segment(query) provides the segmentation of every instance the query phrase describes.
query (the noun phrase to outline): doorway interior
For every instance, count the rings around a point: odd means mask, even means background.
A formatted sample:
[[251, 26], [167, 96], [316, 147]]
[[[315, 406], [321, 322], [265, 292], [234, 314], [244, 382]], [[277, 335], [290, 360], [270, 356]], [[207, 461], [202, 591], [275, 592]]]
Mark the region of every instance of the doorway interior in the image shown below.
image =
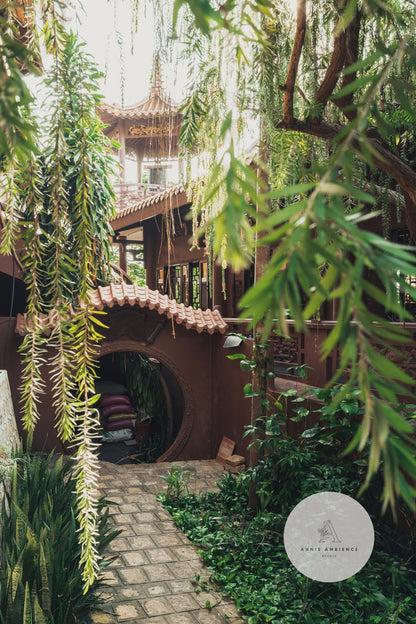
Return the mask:
[[182, 424], [184, 411], [184, 397], [178, 382], [172, 371], [155, 358], [149, 357], [137, 351], [115, 351], [100, 357], [96, 390], [101, 396], [99, 406], [102, 435], [99, 451], [99, 459], [116, 463], [151, 463], [157, 461], [173, 443], [178, 435]]

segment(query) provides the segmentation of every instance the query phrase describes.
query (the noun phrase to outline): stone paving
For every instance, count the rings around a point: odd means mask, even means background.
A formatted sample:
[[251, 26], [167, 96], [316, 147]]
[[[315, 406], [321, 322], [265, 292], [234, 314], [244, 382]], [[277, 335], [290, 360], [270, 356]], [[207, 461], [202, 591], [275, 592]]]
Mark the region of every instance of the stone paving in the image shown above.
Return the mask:
[[[168, 473], [173, 464], [117, 464], [101, 462], [101, 493], [116, 504], [111, 507], [113, 525], [123, 531], [110, 545], [109, 549], [114, 557], [105, 575], [108, 582], [104, 595], [107, 601], [102, 610], [93, 612], [90, 620], [95, 624], [219, 624], [224, 622], [243, 623], [233, 602], [214, 591], [196, 591], [192, 581], [196, 574], [207, 581], [209, 572], [201, 561], [196, 549], [176, 526], [170, 515], [156, 499], [156, 494], [165, 490], [168, 484], [160, 478]], [[175, 466], [184, 467], [193, 474], [188, 483], [190, 491], [199, 492], [215, 489], [215, 485], [224, 470], [218, 462], [208, 461], [175, 462]]]

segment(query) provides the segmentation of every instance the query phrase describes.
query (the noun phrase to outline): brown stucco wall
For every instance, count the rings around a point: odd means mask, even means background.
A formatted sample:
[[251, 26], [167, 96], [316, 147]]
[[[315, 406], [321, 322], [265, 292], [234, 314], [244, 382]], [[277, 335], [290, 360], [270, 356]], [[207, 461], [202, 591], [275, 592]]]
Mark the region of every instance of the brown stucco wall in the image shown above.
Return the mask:
[[[244, 424], [249, 421], [250, 401], [243, 398], [243, 386], [248, 380], [247, 375], [241, 372], [238, 361], [229, 361], [225, 356], [236, 349], [222, 349], [225, 336], [218, 334], [199, 333], [172, 322], [155, 310], [125, 307], [112, 309], [104, 320], [109, 327], [100, 349], [101, 356], [116, 351], [138, 351], [144, 355], [158, 359], [176, 378], [184, 398], [184, 414], [182, 424], [177, 438], [161, 459], [169, 461], [177, 459], [205, 459], [215, 457], [223, 435], [238, 440], [237, 452], [244, 454], [245, 443], [240, 440]], [[54, 416], [48, 370], [44, 369], [46, 388], [40, 407], [40, 418], [34, 432], [33, 449], [47, 451], [54, 449], [65, 453], [65, 447], [57, 438], [54, 426]], [[11, 318], [8, 338], [6, 365], [9, 377], [14, 407], [20, 435], [24, 435], [19, 414], [21, 375], [20, 355], [16, 352], [23, 339], [14, 334], [15, 319]], [[9, 318], [0, 318], [0, 343], [1, 355], [5, 350], [9, 324]], [[150, 345], [147, 339], [154, 332]]]
[[[21, 374], [22, 372], [21, 355], [17, 352], [22, 343], [22, 339], [14, 333], [15, 323], [16, 319], [12, 317], [9, 323], [9, 318], [4, 317], [0, 317], [0, 352], [4, 363], [4, 367], [8, 374], [12, 398], [19, 435], [25, 440], [26, 436], [23, 430], [21, 415], [21, 399], [20, 390], [22, 379]], [[39, 407], [40, 418], [34, 430], [33, 443], [33, 450], [40, 451], [48, 451], [55, 449], [59, 452], [65, 452], [65, 447], [58, 439], [54, 427], [54, 415], [52, 404], [50, 377], [50, 371], [46, 367], [43, 371], [43, 378], [45, 382], [45, 391], [41, 398], [41, 403]]]
[[251, 400], [244, 397], [243, 389], [245, 384], [251, 381], [250, 373], [241, 371], [239, 360], [230, 360], [226, 356], [238, 353], [245, 354], [249, 360], [252, 355], [252, 341], [248, 340], [237, 347], [223, 349], [226, 336], [221, 336], [219, 345], [214, 354], [215, 384], [213, 388], [214, 411], [213, 420], [213, 445], [215, 450], [214, 455], [215, 456], [222, 438], [224, 436], [236, 441], [235, 453], [245, 456], [248, 461], [247, 445], [250, 440], [243, 437], [245, 425], [250, 424]]
[[[146, 313], [148, 321], [142, 322], [142, 327], [149, 321], [149, 333], [152, 331], [151, 321], [159, 321], [163, 326], [152, 344], [146, 344], [145, 332], [139, 336], [140, 330], [130, 320], [133, 311], [125, 310], [116, 310], [108, 315], [106, 323], [113, 328], [125, 327], [121, 333], [114, 329], [110, 330], [102, 344], [101, 353], [105, 354], [117, 350], [136, 350], [149, 357], [155, 357], [174, 374], [183, 394], [185, 403], [183, 422], [177, 439], [164, 455], [161, 460], [212, 458], [216, 456], [219, 444], [223, 435], [228, 437], [241, 436], [244, 424], [249, 420], [249, 401], [243, 399], [243, 387], [249, 377], [241, 372], [238, 362], [227, 360], [226, 353], [236, 350], [222, 348], [225, 337], [217, 333], [212, 335], [197, 332], [165, 320], [155, 311]], [[246, 444], [239, 440], [238, 448], [242, 449]], [[139, 319], [140, 311], [136, 310], [133, 314]]]

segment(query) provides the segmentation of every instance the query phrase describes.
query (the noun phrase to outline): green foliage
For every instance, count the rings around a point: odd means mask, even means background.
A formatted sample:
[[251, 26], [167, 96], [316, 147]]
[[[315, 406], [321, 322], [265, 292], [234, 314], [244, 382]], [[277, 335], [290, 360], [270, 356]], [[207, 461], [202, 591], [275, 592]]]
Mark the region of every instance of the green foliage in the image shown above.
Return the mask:
[[[252, 440], [248, 446], [256, 445], [262, 452], [262, 458], [257, 465], [250, 470], [250, 477], [258, 495], [261, 509], [276, 511], [287, 515], [293, 506], [293, 500], [302, 499], [320, 489], [341, 492], [356, 497], [359, 491], [367, 469], [368, 459], [368, 446], [358, 455], [344, 455], [349, 441], [355, 435], [365, 408], [359, 400], [359, 391], [345, 394], [345, 388], [339, 387], [332, 390], [316, 391], [317, 398], [324, 401], [323, 407], [313, 412], [308, 404], [313, 397], [297, 397], [295, 392], [288, 391], [281, 394], [277, 403], [279, 412], [258, 420], [246, 428], [245, 436], [251, 436]], [[287, 399], [291, 402], [292, 411], [296, 414], [292, 419], [296, 422], [307, 423], [316, 422], [313, 426], [306, 429], [298, 440], [287, 435], [287, 423], [286, 419]], [[380, 476], [367, 492], [373, 512], [379, 514]], [[342, 393], [343, 397], [334, 409], [334, 398]], [[261, 440], [257, 434], [260, 430], [265, 432]]]
[[121, 370], [125, 377], [127, 389], [135, 407], [149, 417], [158, 420], [163, 419], [166, 409], [164, 397], [157, 365], [144, 356], [137, 352], [121, 352], [117, 357]]
[[[344, 397], [335, 414], [330, 412], [331, 392], [326, 391], [319, 395], [326, 402], [318, 422], [305, 432], [299, 442], [285, 436], [285, 419], [269, 418], [263, 443], [267, 451], [264, 461], [254, 468], [238, 475], [227, 474], [218, 482], [219, 492], [196, 496], [185, 492], [180, 496], [160, 495], [176, 523], [199, 548], [202, 559], [210, 567], [210, 583], [234, 599], [250, 624], [296, 624], [300, 622], [334, 624], [348, 624], [400, 622], [410, 624], [413, 620], [416, 587], [415, 558], [411, 537], [379, 515], [377, 497], [382, 488], [381, 477], [365, 495], [362, 502], [372, 517], [376, 534], [376, 545], [370, 560], [360, 572], [345, 582], [323, 584], [307, 579], [290, 564], [283, 545], [283, 532], [287, 515], [302, 498], [319, 491], [330, 490], [356, 495], [368, 460], [368, 450], [347, 460], [342, 457], [342, 452], [358, 424], [351, 423], [351, 417], [359, 419], [363, 409], [356, 392]], [[250, 482], [254, 484], [264, 507], [257, 513], [248, 507]]]
[[145, 269], [142, 261], [133, 261], [128, 264], [127, 271], [128, 275], [136, 285], [141, 286], [146, 286], [146, 280]]
[[102, 556], [105, 549], [119, 531], [110, 531], [108, 512], [105, 501], [101, 498], [98, 507], [97, 538], [96, 542], [97, 554], [100, 558], [100, 575], [85, 593], [81, 565], [82, 551], [78, 538], [79, 525], [74, 514], [76, 504], [74, 462], [68, 459], [65, 463], [62, 458], [34, 456], [18, 452], [14, 458], [14, 465], [8, 484], [8, 491], [3, 501], [1, 546], [2, 556], [0, 570], [0, 623], [5, 624], [69, 624], [83, 621], [90, 610], [101, 602], [98, 591], [103, 585], [102, 572], [110, 561]]
[[89, 300], [89, 289], [109, 279], [111, 227], [108, 223], [114, 209], [114, 196], [109, 179], [114, 164], [110, 153], [111, 145], [102, 132], [103, 127], [96, 111], [100, 98], [97, 91], [98, 71], [74, 36], [57, 27], [53, 39], [53, 64], [45, 80], [49, 113], [38, 148], [15, 175], [14, 201], [20, 206], [20, 218], [23, 225], [19, 235], [26, 251], [22, 261], [27, 291], [27, 333], [21, 347], [24, 365], [22, 383], [23, 420], [30, 438], [39, 415], [39, 406], [44, 388], [45, 367], [50, 369], [58, 434], [63, 441], [72, 443], [77, 449], [78, 472], [77, 477], [79, 536], [83, 543], [81, 562], [84, 567], [86, 587], [91, 583], [98, 568], [96, 552], [97, 529], [95, 522], [97, 505], [95, 485], [98, 466], [94, 454], [95, 449], [94, 434], [99, 425], [95, 404], [94, 381], [96, 365], [96, 347], [103, 325]]
[[201, 117], [205, 115], [206, 113], [205, 105], [201, 98], [201, 94], [195, 91], [182, 106], [180, 110], [183, 116], [179, 138], [180, 145], [189, 150], [194, 147], [198, 134]]
[[[370, 232], [366, 221], [377, 214], [387, 191], [394, 190], [399, 204], [402, 186], [411, 234], [416, 193], [416, 177], [409, 165], [415, 161], [412, 143], [416, 65], [415, 15], [408, 2], [359, 2], [349, 0], [338, 5], [326, 0], [298, 5], [305, 8], [305, 41], [295, 27], [295, 21], [284, 4], [269, 1], [229, 3], [216, 14], [212, 4], [176, 3], [176, 22], [179, 8], [188, 4], [187, 26], [209, 35], [200, 42], [190, 74], [190, 89], [184, 133], [191, 136], [190, 145], [204, 154], [209, 150], [210, 158], [206, 159], [207, 181], [199, 187], [193, 210], [201, 212], [195, 222], [211, 244], [213, 256], [224, 266], [230, 264], [237, 272], [251, 261], [258, 246], [267, 247], [271, 256], [262, 276], [241, 301], [242, 315], [263, 328], [263, 342], [272, 330], [287, 336], [287, 317], [294, 320], [297, 331], [306, 331], [308, 321], [325, 302], [338, 301], [336, 323], [323, 346], [322, 357], [335, 353], [340, 367], [331, 384], [343, 376], [348, 378], [345, 393], [358, 386], [363, 405], [362, 422], [351, 445], [361, 451], [371, 441], [366, 485], [383, 464], [385, 482], [383, 494], [384, 507], [393, 507], [398, 496], [414, 507], [415, 489], [407, 483], [416, 477], [416, 459], [411, 427], [397, 409], [401, 400], [410, 393], [415, 381], [384, 353], [386, 341], [402, 346], [410, 337], [398, 323], [413, 320], [402, 304], [400, 291], [415, 299], [416, 293], [407, 279], [416, 272], [414, 251]], [[260, 131], [259, 156], [242, 159], [239, 124], [232, 120], [257, 116]], [[194, 101], [205, 103], [200, 119], [195, 113]], [[345, 37], [345, 47], [334, 48]], [[375, 303], [380, 311], [373, 313]]]
[[165, 495], [165, 500], [173, 504], [177, 503], [182, 497], [189, 495], [188, 481], [192, 473], [190, 471], [174, 465], [172, 465], [169, 472], [166, 476], [162, 475], [161, 477], [167, 484], [167, 490]]
[[14, 2], [7, 0], [2, 5], [2, 11], [0, 17], [0, 60], [3, 78], [0, 89], [0, 168], [2, 173], [0, 187], [3, 196], [9, 196], [9, 200], [2, 206], [7, 217], [2, 228], [1, 253], [9, 253], [18, 230], [19, 214], [19, 207], [14, 199], [12, 191], [14, 182], [15, 168], [24, 164], [32, 153], [34, 148], [34, 134], [36, 126], [29, 112], [32, 101], [32, 97], [22, 75], [22, 67], [26, 67], [33, 73], [39, 73], [34, 64], [35, 58], [34, 50], [29, 48], [18, 40], [19, 24], [15, 10]]
[[[32, 264], [30, 268], [38, 272], [37, 288], [38, 294], [37, 308], [44, 313], [59, 306], [59, 301], [77, 306], [77, 298], [86, 299], [86, 290], [96, 283], [107, 279], [110, 256], [110, 218], [114, 213], [114, 194], [108, 179], [115, 164], [110, 155], [111, 144], [102, 132], [103, 126], [96, 112], [100, 99], [97, 83], [99, 75], [94, 64], [74, 35], [62, 35], [62, 48], [45, 80], [47, 89], [46, 96], [48, 115], [40, 142], [44, 143], [42, 153], [21, 174], [17, 199], [24, 208], [22, 216], [26, 225], [21, 235]], [[35, 260], [40, 267], [32, 266]], [[28, 277], [29, 290], [32, 285]]]
[[[104, 136], [96, 108], [100, 100], [97, 90], [98, 73], [95, 66], [85, 54], [73, 35], [65, 32], [62, 13], [65, 3], [60, 0], [35, 0], [23, 3], [6, 0], [2, 4], [0, 19], [0, 58], [3, 79], [0, 89], [0, 153], [2, 208], [2, 253], [11, 253], [18, 238], [23, 243], [24, 253], [22, 262], [27, 291], [27, 333], [21, 347], [23, 355], [22, 389], [23, 421], [30, 441], [39, 413], [45, 375], [53, 381], [53, 401], [56, 412], [58, 434], [63, 441], [70, 441], [77, 447], [78, 469], [78, 518], [82, 548], [81, 563], [84, 567], [85, 588], [92, 584], [97, 570], [97, 503], [95, 489], [97, 466], [94, 456], [93, 434], [98, 423], [93, 386], [95, 346], [100, 337], [96, 327], [102, 326], [89, 301], [88, 289], [109, 278], [109, 244], [111, 231], [109, 220], [113, 212], [114, 195], [108, 180], [113, 167], [111, 145]], [[22, 71], [38, 74], [40, 40], [51, 56], [51, 68], [45, 81], [48, 89], [45, 127], [40, 127], [31, 111], [32, 98], [23, 78]], [[39, 605], [29, 587], [23, 599], [27, 609], [26, 620], [30, 621], [29, 603], [35, 618]]]

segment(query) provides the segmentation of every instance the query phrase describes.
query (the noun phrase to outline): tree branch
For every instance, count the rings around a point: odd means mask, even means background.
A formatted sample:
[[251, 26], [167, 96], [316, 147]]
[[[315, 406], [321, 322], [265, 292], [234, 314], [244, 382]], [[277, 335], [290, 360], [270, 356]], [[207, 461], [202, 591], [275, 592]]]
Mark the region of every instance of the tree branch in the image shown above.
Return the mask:
[[[345, 52], [344, 67], [346, 68], [354, 64], [358, 60], [359, 48], [359, 38], [362, 14], [359, 10], [355, 17], [349, 24], [345, 32]], [[333, 100], [335, 105], [342, 110], [347, 119], [351, 121], [356, 115], [356, 110], [351, 110], [345, 111], [345, 108], [350, 107], [354, 102], [352, 93]], [[356, 78], [356, 72], [342, 76], [341, 89], [342, 89], [352, 83]]]
[[296, 29], [292, 51], [288, 69], [286, 83], [282, 88], [285, 92], [283, 106], [283, 119], [286, 123], [290, 123], [293, 118], [293, 100], [295, 85], [300, 58], [304, 42], [306, 30], [306, 0], [298, 0], [297, 11], [297, 18]]
[[[322, 117], [323, 111], [336, 86], [342, 69], [351, 65], [357, 61], [358, 57], [360, 24], [361, 20], [361, 12], [358, 12], [354, 18], [342, 32], [337, 32], [338, 26], [336, 29], [336, 34], [334, 38], [333, 52], [324, 77], [318, 90], [314, 98], [314, 102], [321, 105], [321, 112], [315, 116], [309, 115], [308, 122], [316, 122]], [[349, 94], [340, 98], [334, 99], [334, 103], [341, 109], [349, 120], [352, 120], [356, 114], [355, 110], [344, 112], [344, 108], [353, 104], [353, 95]], [[341, 88], [343, 88], [355, 80], [356, 72], [343, 76]]]
[[326, 105], [338, 81], [340, 73], [344, 66], [346, 51], [346, 31], [344, 31], [335, 35], [332, 55], [324, 77], [315, 95], [314, 100], [315, 103], [321, 105], [319, 113], [308, 117], [309, 122], [316, 122], [321, 118]]
[[399, 204], [403, 206], [405, 202], [405, 198], [402, 194], [397, 191], [384, 187], [375, 184], [371, 184], [365, 181], [362, 187], [363, 190], [370, 193], [374, 192], [379, 198], [384, 196], [387, 198], [388, 206], [393, 209], [397, 209]]
[[[366, 141], [372, 147], [372, 161], [375, 166], [389, 175], [400, 185], [403, 190], [405, 199], [405, 209], [408, 228], [414, 241], [416, 241], [416, 172], [410, 167], [406, 163], [383, 146], [378, 139], [367, 137]], [[322, 121], [318, 123], [309, 121], [304, 122], [298, 119], [293, 118], [290, 123], [286, 123], [284, 119], [275, 125], [276, 128], [303, 133], [330, 141], [334, 140], [344, 127], [340, 125], [327, 123]], [[354, 138], [351, 144], [352, 148], [360, 155], [362, 155], [362, 144], [359, 138]]]

